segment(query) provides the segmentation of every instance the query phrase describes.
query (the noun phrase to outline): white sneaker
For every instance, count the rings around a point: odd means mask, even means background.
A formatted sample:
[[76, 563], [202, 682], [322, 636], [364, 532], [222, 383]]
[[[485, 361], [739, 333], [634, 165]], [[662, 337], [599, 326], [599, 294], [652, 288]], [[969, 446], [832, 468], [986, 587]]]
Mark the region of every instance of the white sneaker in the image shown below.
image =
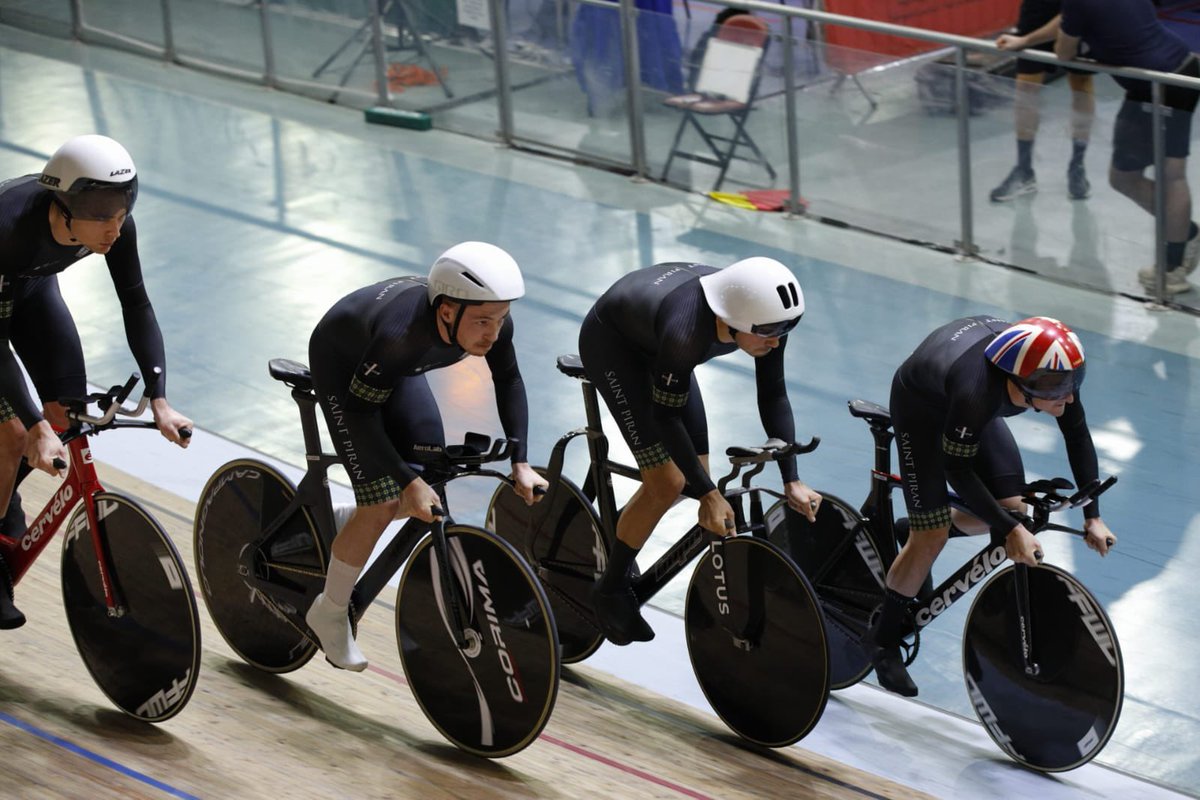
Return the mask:
[[1198, 265], [1200, 265], [1200, 231], [1186, 242], [1181, 267], [1184, 271], [1184, 275], [1189, 275], [1196, 270]]
[[[1171, 295], [1184, 293], [1189, 291], [1194, 287], [1186, 280], [1190, 271], [1185, 264], [1170, 270], [1166, 273], [1165, 292]], [[1154, 292], [1157, 273], [1155, 267], [1149, 267], [1138, 271], [1138, 278], [1140, 282], [1147, 291]], [[1199, 253], [1200, 248], [1196, 248]]]
[[349, 619], [347, 606], [339, 607], [327, 600], [323, 594], [319, 594], [306, 614], [305, 620], [312, 632], [316, 635], [328, 661], [336, 667], [353, 671], [363, 671], [369, 664], [355, 642]]

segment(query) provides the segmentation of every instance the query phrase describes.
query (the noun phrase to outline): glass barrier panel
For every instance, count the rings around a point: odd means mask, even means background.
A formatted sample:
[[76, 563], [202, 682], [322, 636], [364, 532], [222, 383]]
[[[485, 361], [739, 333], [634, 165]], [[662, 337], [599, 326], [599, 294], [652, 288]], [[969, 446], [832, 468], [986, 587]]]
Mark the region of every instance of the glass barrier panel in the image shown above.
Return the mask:
[[[131, 38], [159, 48], [164, 47], [165, 38], [162, 8], [162, 0], [124, 0], [120, 3], [107, 0], [80, 0], [82, 21], [87, 27], [125, 38]], [[114, 42], [117, 47], [121, 44]]]
[[217, 68], [228, 67], [256, 74], [265, 73], [261, 13], [258, 3], [230, 3], [223, 0], [169, 0], [175, 50], [182, 56], [204, 62]]
[[[1005, 81], [1012, 105], [979, 124], [972, 120], [972, 156], [978, 178], [974, 193], [976, 238], [983, 256], [1026, 268], [1039, 274], [1112, 292], [1149, 297], [1154, 290], [1152, 267], [1155, 262], [1155, 217], [1132, 198], [1153, 197], [1151, 108], [1138, 104], [1123, 111], [1124, 91], [1111, 77], [1051, 68], [1043, 73], [1031, 62], [1022, 62], [1023, 75]], [[1173, 255], [1176, 262], [1183, 258], [1187, 233], [1186, 197], [1170, 190], [1166, 209], [1168, 242], [1178, 239]], [[1191, 114], [1164, 108], [1165, 134], [1187, 142]], [[1168, 296], [1176, 302], [1196, 302], [1197, 293], [1185, 274], [1176, 272], [1169, 278]], [[1116, 120], [1131, 113], [1142, 122], [1114, 141]], [[1164, 169], [1166, 175], [1180, 175], [1186, 186], [1186, 161]], [[1115, 159], [1122, 169], [1109, 175]], [[1009, 72], [1016, 74], [1015, 58]]]
[[716, 6], [695, 6], [690, 17], [675, 19], [679, 40], [687, 45], [683, 56], [680, 90], [646, 89], [645, 110], [646, 147], [652, 177], [700, 192], [717, 191], [736, 194], [747, 190], [778, 191], [787, 189], [786, 101], [782, 80], [782, 18], [776, 15], [730, 14]]
[[[496, 139], [499, 125], [494, 46], [490, 30], [490, 17], [486, 0], [397, 0], [388, 16], [387, 65], [392, 101], [395, 107], [431, 113], [435, 127], [490, 139]], [[397, 9], [404, 22], [403, 35], [397, 36]]]
[[[286, 88], [331, 101], [361, 107], [375, 105], [377, 94], [375, 53], [371, 38], [370, 5], [366, 0], [277, 0], [271, 3], [269, 21], [276, 76], [283, 81], [293, 80], [320, 85], [309, 88], [292, 84]], [[382, 2], [385, 46], [391, 48], [420, 41], [412, 27], [408, 25], [400, 2]], [[410, 75], [394, 71], [388, 77], [402, 91], [399, 81], [433, 80], [433, 72], [414, 69]]]
[[[924, 60], [907, 60], [825, 44], [820, 51], [821, 68], [807, 80], [797, 81], [797, 118], [801, 195], [809, 202], [809, 213], [907, 239], [952, 248], [960, 236], [958, 166], [953, 67]], [[989, 92], [986, 102], [995, 102]]]
[[70, 0], [4, 0], [0, 5], [0, 24], [9, 25], [46, 34], [63, 37], [71, 34]]
[[[614, 3], [580, 3], [569, 0], [529, 0], [516, 15], [510, 10], [510, 37], [509, 58], [516, 135], [525, 141], [590, 158], [605, 164], [632, 165], [625, 67], [618, 6]], [[643, 81], [657, 82], [667, 56], [655, 47], [670, 48], [674, 27], [659, 24], [668, 18], [639, 12], [639, 25], [647, 38], [641, 48]]]

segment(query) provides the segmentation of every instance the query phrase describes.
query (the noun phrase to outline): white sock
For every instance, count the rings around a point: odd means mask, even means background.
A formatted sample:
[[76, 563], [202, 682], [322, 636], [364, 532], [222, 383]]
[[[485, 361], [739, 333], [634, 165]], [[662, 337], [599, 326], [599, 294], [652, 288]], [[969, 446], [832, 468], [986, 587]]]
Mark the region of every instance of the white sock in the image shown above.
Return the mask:
[[355, 583], [362, 569], [361, 565], [350, 565], [332, 556], [327, 573], [324, 591], [325, 598], [336, 606], [342, 608], [348, 606]]

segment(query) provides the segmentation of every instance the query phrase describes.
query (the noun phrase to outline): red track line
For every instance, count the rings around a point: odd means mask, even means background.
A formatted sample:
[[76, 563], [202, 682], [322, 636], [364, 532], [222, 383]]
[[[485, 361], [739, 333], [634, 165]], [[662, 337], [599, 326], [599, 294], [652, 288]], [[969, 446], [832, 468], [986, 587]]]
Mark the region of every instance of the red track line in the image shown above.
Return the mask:
[[[538, 738], [543, 741], [644, 780], [667, 788], [697, 800], [712, 800], [712, 798], [644, 771], [582, 747], [543, 733]], [[407, 681], [403, 676], [386, 669], [370, 664], [367, 669], [407, 687]]]
[[711, 797], [671, 782], [636, 768], [627, 765], [610, 758], [569, 743], [543, 733], [539, 738], [542, 740], [616, 769], [698, 800], [712, 800]]

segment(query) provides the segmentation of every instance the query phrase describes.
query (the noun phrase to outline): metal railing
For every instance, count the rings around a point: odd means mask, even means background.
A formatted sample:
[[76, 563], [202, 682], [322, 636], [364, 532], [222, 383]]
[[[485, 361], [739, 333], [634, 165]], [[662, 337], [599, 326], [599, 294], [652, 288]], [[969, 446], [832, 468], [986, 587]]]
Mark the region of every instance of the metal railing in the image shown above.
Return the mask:
[[[328, 62], [308, 78], [280, 74], [271, 15], [290, 10], [318, 17], [323, 12], [285, 7], [281, 0], [227, 0], [224, 6], [257, 11], [262, 49], [261, 70], [181, 50], [175, 13], [181, 0], [143, 0], [143, 5], [161, 4], [162, 44], [88, 24], [88, 1], [70, 0], [71, 36], [83, 41], [115, 46], [191, 67], [261, 83], [274, 88], [308, 94], [331, 91], [369, 103], [392, 105], [395, 99], [389, 89], [384, 37], [404, 34], [388, 24], [385, 12], [390, 0], [361, 0], [365, 20], [327, 13], [322, 23], [342, 29], [346, 36], [344, 47], [363, 35], [359, 60], [370, 54], [372, 87], [347, 86], [348, 69], [339, 82], [315, 79]], [[733, 7], [782, 19], [783, 67], [786, 135], [788, 208], [797, 212], [802, 209], [800, 167], [802, 152], [797, 131], [798, 123], [794, 24], [799, 21], [824, 27], [837, 26], [930, 43], [954, 52], [959, 235], [953, 246], [965, 257], [978, 254], [973, 203], [967, 53], [1001, 53], [990, 41], [754, 0], [709, 0], [712, 6]], [[643, 95], [640, 77], [637, 23], [639, 12], [632, 0], [619, 0], [615, 3], [592, 0], [573, 0], [580, 4], [605, 6], [619, 15], [629, 141], [628, 167], [637, 178], [649, 180]], [[495, 137], [511, 146], [520, 142], [514, 124], [514, 90], [511, 79], [504, 0], [488, 0], [498, 121]], [[1165, 157], [1162, 127], [1164, 84], [1200, 90], [1200, 80], [1177, 75], [1130, 68], [1119, 68], [1082, 60], [1068, 62], [1071, 68], [1148, 81], [1153, 85], [1153, 146], [1155, 175], [1161, 175]], [[1155, 195], [1155, 260], [1158, 279], [1151, 293], [1158, 303], [1165, 303], [1166, 206], [1165, 181], [1157, 180]], [[1049, 53], [1025, 49], [1020, 58], [1061, 66], [1068, 65]], [[348, 8], [356, 0], [345, 0]]]

